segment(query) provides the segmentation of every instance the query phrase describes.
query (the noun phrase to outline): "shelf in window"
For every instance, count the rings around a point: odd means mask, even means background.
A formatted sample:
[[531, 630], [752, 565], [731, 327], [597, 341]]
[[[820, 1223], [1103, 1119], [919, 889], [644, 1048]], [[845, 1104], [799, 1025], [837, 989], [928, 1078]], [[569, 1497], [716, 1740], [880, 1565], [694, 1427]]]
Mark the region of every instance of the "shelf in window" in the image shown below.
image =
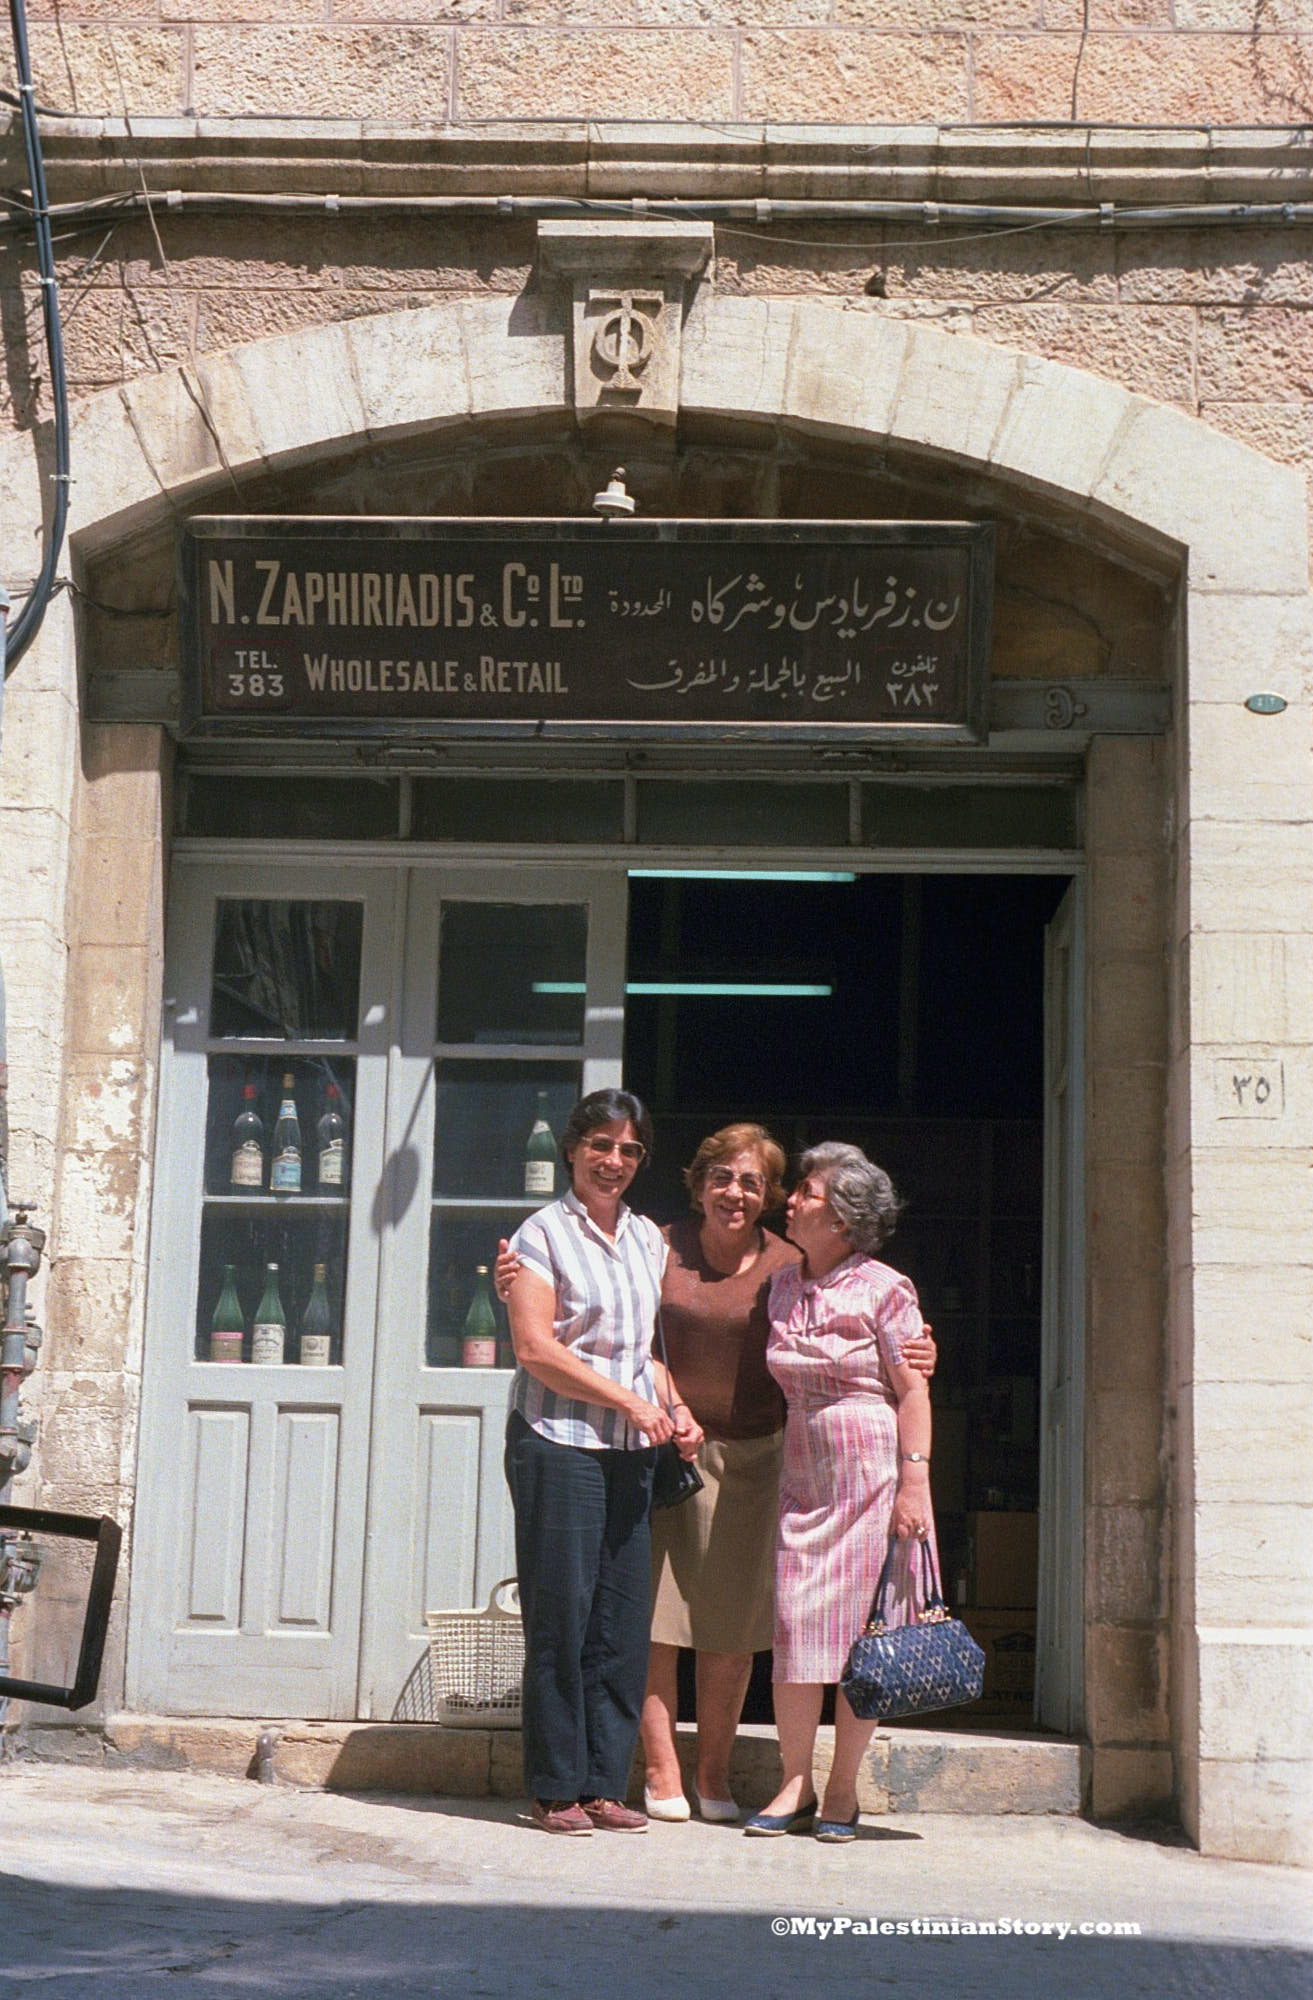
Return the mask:
[[350, 1207], [350, 1195], [313, 1193], [261, 1194], [205, 1193], [204, 1200], [208, 1206], [236, 1211], [247, 1210], [287, 1212], [291, 1210], [320, 1211], [345, 1210]]
[[527, 1214], [536, 1212], [558, 1197], [516, 1196], [457, 1197], [436, 1195], [431, 1200], [431, 1208], [459, 1212], [463, 1211], [472, 1212], [505, 1209], [521, 1210]]

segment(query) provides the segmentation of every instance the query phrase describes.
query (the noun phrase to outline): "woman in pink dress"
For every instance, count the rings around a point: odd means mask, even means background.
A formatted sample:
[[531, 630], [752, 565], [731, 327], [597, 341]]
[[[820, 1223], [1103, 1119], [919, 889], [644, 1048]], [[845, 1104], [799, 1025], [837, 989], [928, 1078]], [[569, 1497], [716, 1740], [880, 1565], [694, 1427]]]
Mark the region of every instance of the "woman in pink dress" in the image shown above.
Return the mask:
[[811, 1765], [824, 1685], [838, 1682], [853, 1641], [867, 1616], [892, 1532], [909, 1545], [895, 1568], [899, 1587], [890, 1622], [906, 1622], [914, 1607], [916, 1543], [933, 1535], [929, 1477], [931, 1418], [927, 1378], [905, 1361], [905, 1345], [923, 1330], [912, 1282], [874, 1256], [892, 1230], [899, 1206], [888, 1176], [854, 1146], [828, 1143], [803, 1154], [800, 1181], [788, 1203], [788, 1233], [804, 1260], [778, 1273], [770, 1286], [768, 1367], [783, 1390], [788, 1405], [775, 1572], [774, 1701], [784, 1782], [768, 1806], [744, 1830], [760, 1837], [810, 1829], [823, 1841], [851, 1841], [857, 1828], [857, 1774], [875, 1725], [856, 1717], [838, 1691], [833, 1762], [818, 1812]]

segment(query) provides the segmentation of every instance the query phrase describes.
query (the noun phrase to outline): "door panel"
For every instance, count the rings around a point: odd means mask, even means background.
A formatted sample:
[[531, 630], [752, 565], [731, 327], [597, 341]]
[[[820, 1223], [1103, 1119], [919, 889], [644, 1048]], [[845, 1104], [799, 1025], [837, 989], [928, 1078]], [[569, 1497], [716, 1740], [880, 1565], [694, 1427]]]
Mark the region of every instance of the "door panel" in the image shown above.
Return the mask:
[[1085, 1330], [1084, 1160], [1084, 903], [1082, 882], [1073, 881], [1048, 928], [1045, 955], [1045, 1225], [1041, 1380], [1039, 1600], [1037, 1618], [1036, 1717], [1043, 1725], [1070, 1734], [1083, 1723], [1083, 1398]]
[[[512, 1524], [502, 1465], [509, 1373], [504, 1317], [496, 1367], [460, 1366], [461, 1333], [481, 1264], [492, 1265], [499, 1240], [554, 1192], [537, 1183], [526, 1193], [526, 1141], [537, 1115], [556, 1133], [579, 1092], [620, 1081], [627, 883], [620, 871], [448, 870], [411, 876], [401, 1040], [392, 1057], [385, 1173], [390, 1199], [382, 1218], [380, 1307], [370, 1471], [360, 1714], [387, 1717], [426, 1647], [425, 1611], [484, 1602], [497, 1582], [515, 1571]], [[554, 1191], [565, 1184], [558, 1164]]]
[[[128, 1669], [132, 1705], [172, 1712], [349, 1716], [354, 1713], [378, 1260], [377, 1207], [397, 942], [395, 875], [381, 871], [181, 867], [172, 904], [159, 1122], [161, 1137], [153, 1217]], [[275, 1191], [272, 1167], [281, 1101], [291, 1095], [301, 1127], [299, 1184]], [[301, 1365], [302, 1326], [320, 1273], [332, 1323], [328, 1365]], [[269, 1294], [270, 1268], [285, 1324], [281, 1361], [256, 1361], [252, 1327]], [[210, 1329], [224, 1314], [229, 1272], [239, 1320], [220, 1359]], [[251, 1110], [261, 1131], [239, 1168], [236, 1117]], [[349, 1128], [345, 1147], [333, 1149], [318, 1128], [333, 1106]]]

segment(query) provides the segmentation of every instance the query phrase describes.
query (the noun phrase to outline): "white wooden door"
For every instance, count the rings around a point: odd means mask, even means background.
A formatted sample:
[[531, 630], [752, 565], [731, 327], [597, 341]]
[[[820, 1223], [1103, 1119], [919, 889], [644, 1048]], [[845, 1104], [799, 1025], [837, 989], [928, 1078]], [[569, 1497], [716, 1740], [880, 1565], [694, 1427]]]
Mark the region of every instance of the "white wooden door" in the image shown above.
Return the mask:
[[1046, 931], [1045, 1052], [1044, 1268], [1041, 1391], [1039, 1566], [1036, 1672], [1036, 1720], [1070, 1735], [1083, 1724], [1083, 1452], [1085, 1316], [1084, 1059], [1084, 899], [1082, 882], [1074, 880]]
[[[401, 876], [390, 870], [181, 866], [171, 908], [149, 1286], [128, 1671], [131, 1706], [168, 1712], [349, 1717], [355, 1709], [379, 1238], [377, 1217]], [[300, 1118], [303, 1170], [298, 1191], [271, 1192], [269, 1151], [287, 1074]], [[323, 1264], [333, 1335], [329, 1365], [301, 1366], [300, 1329], [318, 1264]], [[272, 1263], [287, 1326], [281, 1363], [255, 1361], [251, 1334]], [[233, 1124], [248, 1085], [264, 1130], [252, 1184], [233, 1185]], [[211, 1326], [230, 1266], [245, 1332], [240, 1359], [211, 1360]], [[344, 1171], [319, 1170], [316, 1129], [332, 1085], [349, 1126]]]
[[515, 1573], [512, 1524], [502, 1467], [510, 1359], [503, 1339], [497, 1368], [461, 1366], [461, 1332], [480, 1264], [493, 1264], [499, 1239], [550, 1195], [525, 1193], [525, 1144], [541, 1108], [556, 1135], [579, 1092], [621, 1082], [627, 885], [622, 869], [570, 871], [517, 866], [412, 873], [400, 1044], [393, 1052], [380, 1214], [381, 1262], [364, 1586], [365, 1608], [359, 1714], [374, 1717], [423, 1715], [423, 1701], [398, 1703], [424, 1659], [426, 1610], [483, 1603], [498, 1580]]

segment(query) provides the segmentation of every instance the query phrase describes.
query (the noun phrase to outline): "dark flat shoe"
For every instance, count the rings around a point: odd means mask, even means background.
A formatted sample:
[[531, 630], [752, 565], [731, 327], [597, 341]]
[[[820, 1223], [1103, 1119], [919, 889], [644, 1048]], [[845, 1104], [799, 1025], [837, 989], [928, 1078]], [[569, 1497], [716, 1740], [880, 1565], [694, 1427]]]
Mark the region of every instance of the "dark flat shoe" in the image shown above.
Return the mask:
[[819, 1841], [837, 1844], [850, 1842], [856, 1838], [860, 1811], [855, 1811], [850, 1820], [843, 1821], [822, 1819], [816, 1819], [813, 1829], [814, 1838]]
[[774, 1837], [810, 1829], [815, 1817], [817, 1806], [814, 1799], [810, 1804], [800, 1807], [789, 1814], [773, 1815], [760, 1812], [749, 1819], [743, 1829], [745, 1835], [761, 1837]]

